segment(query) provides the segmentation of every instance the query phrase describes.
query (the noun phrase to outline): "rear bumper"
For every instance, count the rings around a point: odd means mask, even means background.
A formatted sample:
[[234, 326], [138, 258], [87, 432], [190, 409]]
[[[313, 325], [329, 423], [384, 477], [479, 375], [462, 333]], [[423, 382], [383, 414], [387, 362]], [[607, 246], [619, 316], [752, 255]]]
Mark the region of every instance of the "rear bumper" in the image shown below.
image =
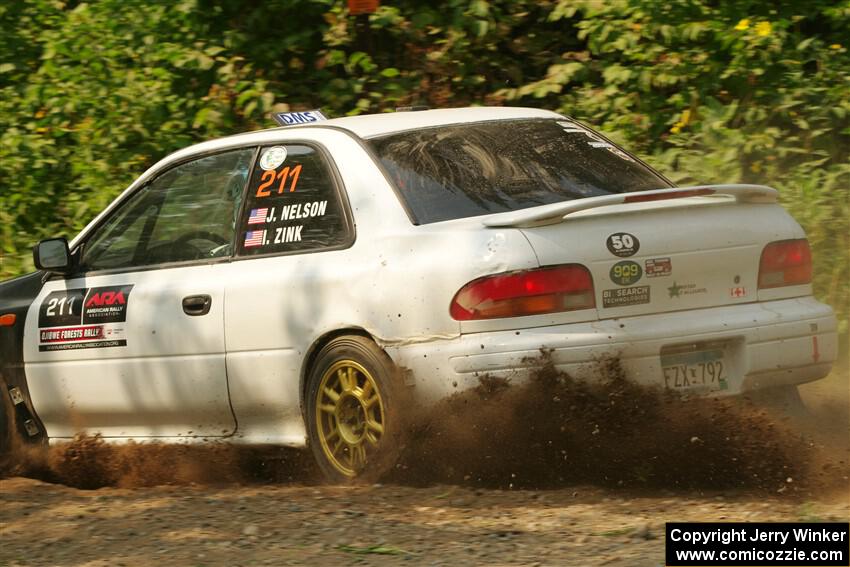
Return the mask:
[[481, 374], [515, 379], [525, 378], [542, 348], [550, 350], [554, 365], [578, 379], [598, 378], [598, 360], [617, 357], [630, 380], [649, 385], [665, 386], [661, 360], [662, 348], [722, 342], [725, 348], [728, 371], [725, 389], [718, 391], [718, 395], [738, 394], [757, 389], [812, 381], [827, 376], [837, 356], [837, 322], [832, 309], [810, 297], [774, 301], [527, 329], [467, 334], [451, 339], [430, 341], [386, 348], [388, 353], [398, 365], [412, 371], [417, 399], [427, 404], [477, 384]]

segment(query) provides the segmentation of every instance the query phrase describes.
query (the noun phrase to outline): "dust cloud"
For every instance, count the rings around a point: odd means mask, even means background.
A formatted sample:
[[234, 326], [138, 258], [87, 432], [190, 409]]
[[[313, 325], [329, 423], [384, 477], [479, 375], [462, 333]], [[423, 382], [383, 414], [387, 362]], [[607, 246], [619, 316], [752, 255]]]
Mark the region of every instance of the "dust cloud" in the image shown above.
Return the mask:
[[[599, 381], [578, 381], [558, 370], [544, 351], [530, 379], [517, 385], [483, 376], [477, 388], [454, 396], [414, 423], [393, 477], [399, 481], [417, 483], [447, 482], [503, 488], [555, 488], [580, 484], [636, 488], [699, 490], [738, 489], [776, 493], [809, 492], [848, 485], [847, 447], [828, 447], [802, 434], [796, 422], [742, 398], [686, 398], [669, 391], [639, 385], [627, 379], [617, 359], [599, 361]], [[832, 420], [847, 423], [847, 412], [831, 415]]]
[[[816, 440], [817, 423], [810, 421], [803, 427], [742, 399], [706, 398], [687, 399], [665, 390], [640, 386], [626, 378], [617, 360], [600, 360], [598, 381], [577, 381], [557, 369], [544, 351], [528, 379], [516, 383], [484, 376], [476, 388], [452, 396], [426, 412], [410, 416], [394, 468], [380, 481], [414, 486], [444, 484], [510, 489], [547, 489], [582, 485], [691, 491], [731, 489], [766, 493], [809, 494], [848, 486], [847, 447]], [[79, 435], [71, 442], [48, 447], [17, 444], [5, 464], [0, 462], [0, 476], [25, 476], [87, 489], [109, 486], [129, 487], [200, 484], [319, 483], [320, 477], [308, 451], [276, 448], [246, 448], [220, 442], [180, 445], [153, 443], [108, 444], [98, 436]], [[827, 415], [831, 423], [848, 421], [847, 409], [832, 408]]]
[[131, 488], [164, 485], [214, 485], [303, 482], [318, 478], [309, 455], [302, 451], [286, 450], [274, 447], [248, 448], [220, 442], [210, 442], [199, 444], [130, 443], [122, 444], [108, 443], [98, 435], [79, 434], [70, 442], [47, 446], [31, 446], [16, 444], [5, 464], [0, 462], [0, 476], [23, 476], [84, 489], [95, 489], [108, 486]]

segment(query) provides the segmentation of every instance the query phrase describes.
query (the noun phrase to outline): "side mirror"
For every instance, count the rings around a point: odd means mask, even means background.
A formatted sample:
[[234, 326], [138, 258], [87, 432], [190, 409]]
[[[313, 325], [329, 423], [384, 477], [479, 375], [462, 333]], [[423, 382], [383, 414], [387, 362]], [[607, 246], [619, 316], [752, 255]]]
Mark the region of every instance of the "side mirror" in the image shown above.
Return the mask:
[[33, 248], [33, 255], [36, 268], [50, 272], [68, 273], [72, 268], [72, 261], [67, 239], [65, 237], [42, 240]]

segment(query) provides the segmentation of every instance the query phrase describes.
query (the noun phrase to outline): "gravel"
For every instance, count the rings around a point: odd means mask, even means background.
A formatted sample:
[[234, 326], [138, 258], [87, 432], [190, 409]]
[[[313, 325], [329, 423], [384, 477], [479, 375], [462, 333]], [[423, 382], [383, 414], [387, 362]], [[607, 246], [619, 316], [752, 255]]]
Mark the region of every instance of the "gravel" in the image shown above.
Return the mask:
[[298, 484], [161, 486], [148, 488], [83, 490], [17, 477], [0, 480], [0, 564], [11, 566], [37, 565], [80, 566], [150, 565], [154, 561], [167, 565], [348, 565], [352, 564], [383, 565], [584, 565], [663, 566], [665, 521], [797, 521], [806, 520], [847, 521], [850, 517], [850, 489], [841, 489], [814, 497], [771, 496], [733, 492], [705, 493], [638, 492], [585, 486], [543, 491], [482, 490], [451, 486], [307, 486]]

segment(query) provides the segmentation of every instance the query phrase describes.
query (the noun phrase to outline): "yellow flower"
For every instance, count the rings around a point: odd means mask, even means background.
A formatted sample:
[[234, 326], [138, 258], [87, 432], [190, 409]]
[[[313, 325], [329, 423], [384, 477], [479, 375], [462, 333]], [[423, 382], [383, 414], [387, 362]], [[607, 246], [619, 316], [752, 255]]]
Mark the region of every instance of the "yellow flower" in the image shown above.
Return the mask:
[[829, 48], [834, 50], [838, 50], [842, 48], [842, 45], [837, 43], [829, 45]]
[[765, 37], [770, 35], [772, 31], [772, 26], [770, 22], [762, 21], [764, 22], [758, 22], [755, 27], [756, 32], [758, 36]]
[[738, 23], [734, 28], [736, 30], [740, 31], [744, 31], [748, 29], [749, 28], [750, 20], [745, 18], [746, 19], [741, 19]]
[[691, 113], [690, 109], [685, 109], [682, 113], [681, 118], [671, 127], [670, 131], [672, 134], [676, 134], [680, 133], [682, 129], [690, 123], [691, 119]]

